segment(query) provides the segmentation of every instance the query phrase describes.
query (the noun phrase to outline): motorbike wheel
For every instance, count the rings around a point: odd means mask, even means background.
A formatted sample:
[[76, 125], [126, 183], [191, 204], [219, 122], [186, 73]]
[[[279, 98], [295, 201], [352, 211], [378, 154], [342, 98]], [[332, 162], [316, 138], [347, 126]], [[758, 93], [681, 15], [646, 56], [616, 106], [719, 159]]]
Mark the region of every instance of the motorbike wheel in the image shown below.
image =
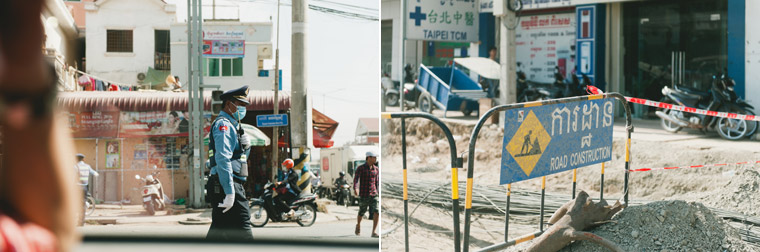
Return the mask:
[[87, 216], [89, 216], [94, 213], [95, 209], [95, 203], [93, 197], [87, 197], [85, 201], [85, 213], [83, 213]]
[[346, 207], [350, 206], [350, 204], [351, 204], [349, 195], [347, 193], [343, 195], [343, 205]]
[[148, 203], [146, 209], [148, 213], [148, 215], [152, 215], [151, 216], [155, 215], [155, 211], [153, 202], [149, 202], [151, 203]]
[[421, 112], [430, 113], [432, 112], [433, 108], [432, 98], [427, 94], [420, 94], [417, 104], [418, 108]]
[[317, 212], [314, 206], [310, 204], [306, 204], [299, 206], [299, 208], [295, 211], [300, 211], [304, 213], [298, 217], [297, 223], [301, 226], [303, 227], [307, 227], [313, 225], [316, 219]]
[[262, 205], [258, 203], [254, 203], [250, 208], [250, 221], [253, 227], [261, 227], [265, 226], [268, 222], [268, 220], [269, 220], [267, 211], [264, 209]]
[[[682, 128], [677, 124], [672, 122], [665, 119], [661, 119], [661, 125], [664, 130], [671, 133], [675, 133], [681, 130]], [[667, 109], [663, 109], [662, 112], [672, 117], [677, 117], [678, 113], [682, 113], [682, 112], [674, 110]]]
[[[747, 123], [748, 130], [745, 136], [750, 137], [756, 133], [759, 125], [760, 125], [760, 122], [756, 121], [746, 121]], [[756, 115], [752, 111], [748, 109], [744, 109], [743, 113], [747, 115]]]
[[387, 93], [385, 97], [386, 101], [386, 105], [389, 106], [398, 106], [399, 102], [399, 95], [394, 93], [389, 93], [388, 95]]
[[745, 120], [725, 118], [720, 118], [717, 123], [716, 129], [721, 137], [728, 140], [736, 140], [740, 139], [745, 136], [748, 131], [748, 125]]

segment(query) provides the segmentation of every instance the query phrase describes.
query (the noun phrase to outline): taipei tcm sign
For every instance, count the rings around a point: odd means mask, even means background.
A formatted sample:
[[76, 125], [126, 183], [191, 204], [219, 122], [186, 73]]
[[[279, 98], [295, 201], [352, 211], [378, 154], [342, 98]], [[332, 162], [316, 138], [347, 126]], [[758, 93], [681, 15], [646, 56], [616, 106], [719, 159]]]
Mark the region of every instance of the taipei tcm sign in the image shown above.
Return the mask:
[[502, 153], [500, 184], [507, 184], [560, 172], [603, 162], [611, 160], [614, 111], [613, 98], [557, 104], [508, 110], [504, 115], [508, 122], [505, 126]]
[[475, 0], [407, 0], [407, 12], [403, 15], [406, 20], [406, 39], [417, 40], [459, 42], [475, 42], [479, 40], [478, 35], [478, 17], [480, 9]]

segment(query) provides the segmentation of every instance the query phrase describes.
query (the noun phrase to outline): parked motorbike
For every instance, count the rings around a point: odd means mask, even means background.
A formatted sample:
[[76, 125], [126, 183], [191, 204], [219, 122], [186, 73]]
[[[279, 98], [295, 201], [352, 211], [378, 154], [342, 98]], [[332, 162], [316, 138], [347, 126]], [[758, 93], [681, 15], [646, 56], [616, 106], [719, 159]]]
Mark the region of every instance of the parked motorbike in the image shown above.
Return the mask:
[[163, 188], [161, 183], [157, 176], [160, 172], [156, 171], [151, 174], [147, 175], [145, 178], [141, 178], [139, 175], [135, 175], [135, 178], [144, 182], [144, 186], [142, 187], [141, 191], [143, 202], [143, 206], [147, 211], [148, 215], [155, 215], [155, 210], [163, 210], [165, 209]]
[[564, 77], [559, 72], [559, 68], [555, 66], [555, 71], [554, 76], [556, 80], [552, 83], [540, 83], [527, 80], [526, 74], [522, 70], [518, 70], [517, 75], [517, 89], [518, 93], [517, 100], [519, 103], [526, 102], [543, 100], [554, 99], [563, 97], [563, 92], [565, 89]]
[[[662, 88], [663, 97], [662, 102], [711, 111], [726, 112], [742, 114], [755, 114], [751, 112], [752, 106], [740, 100], [737, 96], [733, 89], [734, 83], [727, 75], [718, 73], [718, 75], [714, 75], [710, 90], [706, 91], [697, 90], [689, 87], [675, 85], [673, 89], [667, 86]], [[661, 125], [666, 131], [675, 133], [684, 128], [692, 128], [697, 129], [704, 133], [709, 129], [713, 129], [717, 131], [722, 138], [730, 140], [737, 140], [747, 135], [753, 134], [757, 129], [757, 123], [753, 121], [747, 121], [733, 118], [717, 117], [691, 113], [668, 109], [661, 109], [656, 111], [656, 115], [661, 118]]]
[[[384, 98], [387, 106], [399, 106], [400, 97], [399, 94], [399, 90], [400, 82], [392, 80], [386, 71], [381, 79], [381, 82], [383, 90]], [[404, 82], [404, 90], [405, 106], [410, 107], [414, 107], [417, 100], [418, 93], [416, 94], [408, 95], [411, 93], [418, 92], [415, 88], [415, 73], [414, 73], [411, 65], [407, 64], [404, 69], [405, 73]]]
[[384, 73], [381, 79], [381, 86], [383, 91], [385, 102], [387, 106], [399, 106], [399, 81], [392, 81], [388, 73]]
[[296, 212], [293, 216], [288, 216], [286, 212], [280, 211], [275, 205], [273, 199], [276, 195], [275, 184], [269, 181], [265, 186], [265, 192], [258, 198], [251, 199], [250, 213], [251, 217], [251, 224], [255, 227], [264, 227], [270, 220], [274, 222], [290, 222], [295, 221], [301, 226], [306, 227], [311, 226], [315, 222], [317, 213], [316, 197], [315, 195], [301, 195], [288, 206]]

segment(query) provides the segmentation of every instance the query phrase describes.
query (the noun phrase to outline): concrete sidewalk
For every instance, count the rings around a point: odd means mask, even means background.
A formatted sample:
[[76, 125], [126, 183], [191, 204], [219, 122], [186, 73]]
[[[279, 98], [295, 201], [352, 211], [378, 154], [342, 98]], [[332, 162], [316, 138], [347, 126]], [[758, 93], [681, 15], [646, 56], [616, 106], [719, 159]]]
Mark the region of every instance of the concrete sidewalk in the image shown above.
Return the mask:
[[[104, 225], [139, 224], [146, 223], [162, 225], [180, 225], [180, 221], [184, 222], [191, 218], [198, 220], [202, 220], [210, 221], [212, 208], [198, 209], [187, 209], [183, 206], [167, 206], [167, 210], [161, 211], [157, 211], [154, 216], [147, 215], [147, 211], [140, 205], [127, 205], [101, 204], [96, 206], [96, 209], [92, 216], [87, 216], [85, 222], [89, 225]], [[350, 220], [357, 220], [358, 205], [349, 207], [335, 205], [333, 201], [325, 201], [321, 200], [317, 203], [326, 207], [328, 213], [318, 212], [317, 216], [316, 223], [321, 223]], [[207, 223], [198, 223], [202, 225]]]

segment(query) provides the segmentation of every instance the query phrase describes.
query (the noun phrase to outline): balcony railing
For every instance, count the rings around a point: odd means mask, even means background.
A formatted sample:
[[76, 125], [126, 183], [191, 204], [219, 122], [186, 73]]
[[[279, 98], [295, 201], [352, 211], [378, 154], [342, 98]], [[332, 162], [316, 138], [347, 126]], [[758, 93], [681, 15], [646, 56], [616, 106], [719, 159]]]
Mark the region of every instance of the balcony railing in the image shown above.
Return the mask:
[[164, 53], [156, 52], [155, 55], [154, 64], [154, 68], [157, 70], [171, 70], [171, 60], [170, 53]]

